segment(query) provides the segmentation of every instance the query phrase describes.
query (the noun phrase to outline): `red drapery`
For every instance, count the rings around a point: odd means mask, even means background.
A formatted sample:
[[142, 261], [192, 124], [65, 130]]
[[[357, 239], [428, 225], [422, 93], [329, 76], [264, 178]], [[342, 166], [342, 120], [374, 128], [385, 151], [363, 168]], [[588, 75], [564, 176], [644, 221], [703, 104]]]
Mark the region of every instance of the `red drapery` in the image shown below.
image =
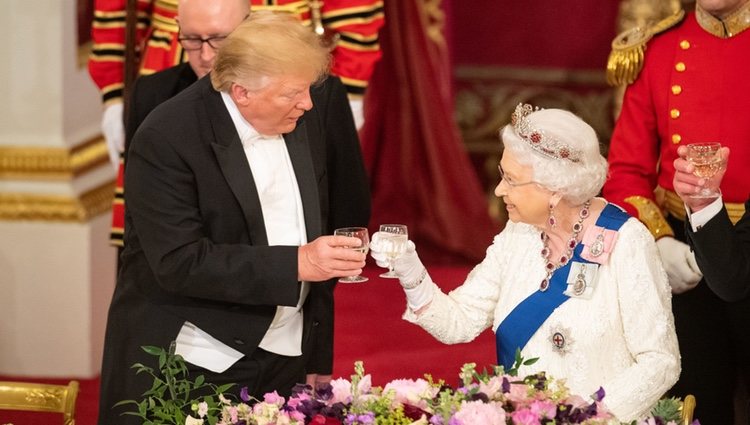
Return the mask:
[[489, 216], [488, 207], [477, 176], [466, 153], [452, 114], [451, 77], [447, 48], [441, 29], [442, 12], [437, 7], [438, 1], [412, 0], [385, 1], [386, 23], [380, 34], [383, 57], [376, 67], [365, 101], [365, 123], [361, 135], [364, 157], [371, 180], [373, 208], [371, 228], [376, 230], [378, 225], [384, 223], [401, 223], [409, 226], [410, 237], [417, 245], [421, 257], [426, 260], [444, 262], [481, 259], [493, 236], [500, 228]]

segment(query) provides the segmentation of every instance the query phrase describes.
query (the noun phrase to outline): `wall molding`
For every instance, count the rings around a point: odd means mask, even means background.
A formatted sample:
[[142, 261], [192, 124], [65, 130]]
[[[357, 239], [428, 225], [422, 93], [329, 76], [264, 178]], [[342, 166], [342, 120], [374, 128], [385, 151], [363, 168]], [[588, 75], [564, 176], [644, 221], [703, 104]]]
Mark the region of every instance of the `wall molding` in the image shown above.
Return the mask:
[[0, 179], [37, 180], [41, 179], [48, 180], [71, 180], [94, 168], [99, 166], [109, 161], [108, 150], [103, 137], [98, 136], [71, 148], [30, 147], [0, 146]]
[[46, 221], [85, 222], [96, 216], [109, 211], [111, 207], [115, 186], [112, 180], [76, 197], [71, 196], [0, 193], [0, 220], [16, 221], [23, 220]]

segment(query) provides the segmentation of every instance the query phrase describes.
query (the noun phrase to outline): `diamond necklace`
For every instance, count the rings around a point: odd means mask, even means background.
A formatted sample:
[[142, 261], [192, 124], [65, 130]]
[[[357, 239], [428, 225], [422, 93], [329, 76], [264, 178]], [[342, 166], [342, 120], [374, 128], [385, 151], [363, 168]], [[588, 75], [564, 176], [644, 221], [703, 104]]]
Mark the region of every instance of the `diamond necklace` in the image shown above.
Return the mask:
[[543, 242], [543, 247], [541, 254], [546, 263], [545, 267], [546, 275], [540, 285], [540, 291], [544, 292], [549, 288], [551, 276], [557, 269], [566, 265], [571, 258], [574, 249], [578, 242], [578, 236], [583, 228], [583, 222], [589, 215], [590, 199], [584, 203], [583, 207], [579, 212], [579, 220], [573, 225], [571, 236], [567, 243], [566, 250], [560, 258], [556, 266], [549, 258], [551, 251], [549, 247], [549, 237], [544, 230], [541, 234], [541, 238]]

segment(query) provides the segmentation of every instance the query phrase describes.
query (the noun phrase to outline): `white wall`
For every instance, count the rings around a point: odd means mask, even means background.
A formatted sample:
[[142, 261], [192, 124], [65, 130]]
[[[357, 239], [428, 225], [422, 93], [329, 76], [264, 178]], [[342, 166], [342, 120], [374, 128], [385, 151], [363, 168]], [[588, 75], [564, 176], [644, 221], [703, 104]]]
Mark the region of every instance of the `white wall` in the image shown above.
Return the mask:
[[[56, 376], [92, 377], [99, 371], [106, 313], [114, 285], [116, 249], [108, 245], [110, 213], [106, 212], [85, 221], [69, 221], [0, 219], [0, 375], [51, 377]], [[0, 27], [0, 58], [0, 148], [46, 148], [69, 149], [99, 135], [100, 97], [85, 68], [79, 68], [77, 63], [76, 0], [1, 0]], [[101, 164], [94, 169], [70, 178], [52, 178], [31, 172], [12, 177], [0, 175], [0, 195], [41, 196], [59, 196], [76, 201], [83, 193], [113, 180], [114, 172], [109, 164]]]

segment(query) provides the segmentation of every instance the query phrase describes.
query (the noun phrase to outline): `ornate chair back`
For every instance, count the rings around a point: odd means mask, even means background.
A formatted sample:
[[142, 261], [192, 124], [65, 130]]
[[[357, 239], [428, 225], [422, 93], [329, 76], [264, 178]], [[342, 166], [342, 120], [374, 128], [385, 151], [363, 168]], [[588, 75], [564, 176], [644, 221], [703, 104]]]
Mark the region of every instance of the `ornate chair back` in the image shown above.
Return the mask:
[[692, 395], [687, 395], [683, 400], [682, 410], [681, 425], [690, 425], [693, 421], [693, 416], [694, 410], [696, 406], [696, 398]]
[[38, 383], [16, 382], [0, 381], [0, 410], [11, 410], [60, 413], [63, 415], [63, 425], [75, 425], [75, 404], [79, 388], [78, 381], [72, 381], [67, 385], [43, 384]]

